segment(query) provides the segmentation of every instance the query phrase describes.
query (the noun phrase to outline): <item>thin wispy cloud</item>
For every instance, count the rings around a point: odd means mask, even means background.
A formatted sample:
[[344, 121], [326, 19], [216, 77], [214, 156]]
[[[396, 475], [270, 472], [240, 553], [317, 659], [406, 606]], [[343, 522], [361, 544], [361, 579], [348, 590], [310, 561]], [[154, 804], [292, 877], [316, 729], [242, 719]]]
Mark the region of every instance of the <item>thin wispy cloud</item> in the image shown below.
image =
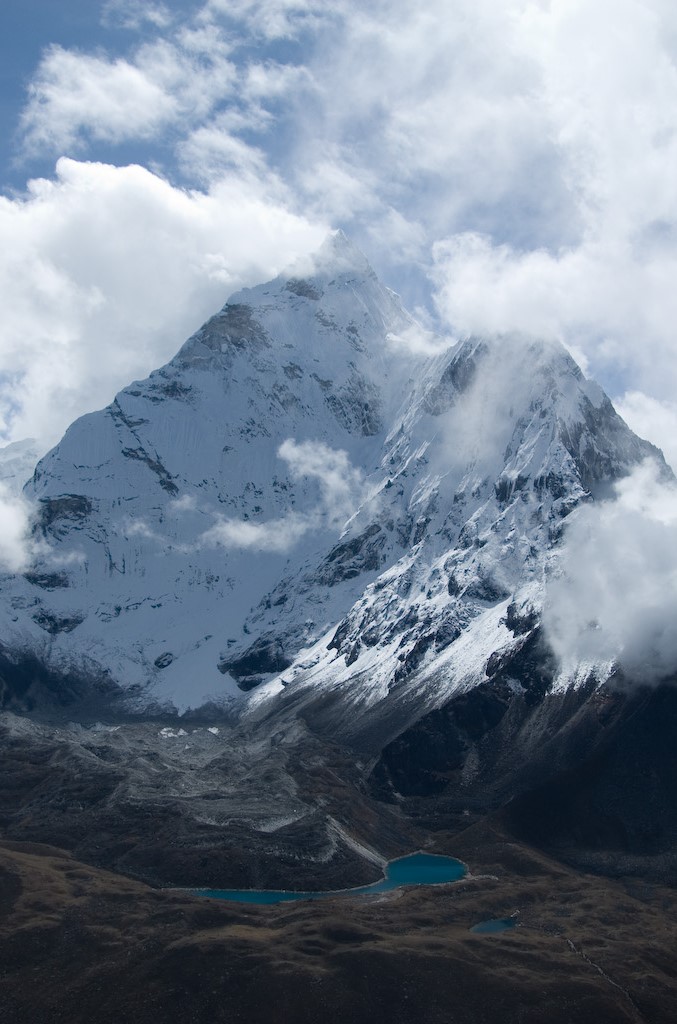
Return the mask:
[[318, 484], [318, 500], [301, 514], [290, 510], [284, 516], [265, 522], [242, 521], [219, 516], [214, 525], [202, 533], [196, 542], [197, 546], [221, 546], [226, 548], [251, 549], [262, 551], [284, 552], [294, 547], [304, 535], [324, 528], [338, 532], [352, 514], [356, 511], [362, 497], [364, 479], [361, 470], [352, 466], [348, 454], [342, 450], [336, 450], [319, 441], [306, 441], [299, 443], [290, 438], [283, 442], [278, 451], [278, 457], [286, 463], [291, 480], [312, 479]]
[[330, 525], [335, 527], [343, 522], [354, 512], [360, 497], [363, 484], [363, 475], [361, 470], [352, 466], [348, 454], [342, 450], [336, 450], [321, 442], [309, 441], [298, 443], [293, 439], [287, 439], [279, 448], [278, 456], [287, 463], [292, 479], [312, 478], [318, 482], [320, 493], [320, 508]]
[[312, 527], [313, 520], [307, 517], [291, 514], [282, 518], [263, 523], [256, 523], [232, 519], [222, 518], [200, 536], [196, 547], [222, 547], [228, 549], [252, 550], [264, 553], [268, 552], [283, 553], [291, 549]]
[[659, 400], [639, 391], [625, 392], [623, 397], [615, 403], [619, 413], [641, 437], [650, 436], [655, 432], [660, 439], [660, 443], [667, 461], [673, 469], [677, 469], [677, 401]]
[[139, 30], [148, 24], [162, 30], [172, 24], [172, 13], [166, 4], [149, 0], [104, 0], [101, 16], [103, 24], [107, 26], [120, 27], [131, 30]]
[[[301, 513], [291, 508], [271, 519], [253, 520], [226, 516], [210, 507], [200, 507], [194, 496], [185, 495], [168, 503], [166, 511], [168, 518], [161, 527], [140, 519], [127, 520], [124, 525], [125, 535], [155, 542], [163, 551], [169, 548], [179, 554], [186, 554], [206, 548], [222, 548], [227, 550], [282, 554], [292, 550], [306, 535], [323, 530], [339, 534], [346, 522], [357, 510], [364, 496], [364, 477], [362, 471], [353, 466], [347, 453], [330, 447], [323, 442], [307, 440], [301, 443], [290, 437], [280, 445], [277, 455], [281, 463], [286, 463], [289, 482], [315, 481], [316, 494], [310, 493], [308, 504]], [[206, 529], [202, 527], [205, 519], [210, 522]], [[182, 525], [176, 530], [176, 521]]]
[[239, 22], [253, 38], [259, 37], [269, 41], [297, 39], [301, 33], [311, 31], [344, 11], [346, 6], [344, 0], [207, 0], [198, 17], [202, 21], [212, 22], [223, 15], [231, 22]]
[[83, 552], [76, 548], [56, 552], [34, 527], [39, 520], [39, 507], [25, 498], [16, 484], [0, 480], [0, 574], [25, 572], [37, 562], [47, 571], [67, 567], [82, 562], [84, 558]]

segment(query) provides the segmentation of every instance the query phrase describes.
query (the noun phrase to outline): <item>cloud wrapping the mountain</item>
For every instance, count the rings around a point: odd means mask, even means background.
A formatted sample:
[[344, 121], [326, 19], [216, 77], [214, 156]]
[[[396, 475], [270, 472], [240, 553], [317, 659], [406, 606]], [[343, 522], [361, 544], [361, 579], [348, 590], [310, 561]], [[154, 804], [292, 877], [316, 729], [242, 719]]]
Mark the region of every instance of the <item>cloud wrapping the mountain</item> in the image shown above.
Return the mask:
[[[533, 101], [542, 111], [568, 193], [564, 204], [557, 200], [555, 213], [569, 211], [573, 231], [568, 236], [559, 229], [548, 242], [503, 235], [492, 225], [454, 231], [433, 246], [439, 310], [461, 332], [519, 329], [563, 340], [614, 396], [627, 391], [644, 394], [642, 430], [652, 440], [667, 447], [671, 437], [658, 404], [671, 401], [677, 387], [677, 356], [673, 327], [677, 313], [674, 283], [677, 267], [677, 190], [671, 168], [677, 158], [677, 12], [659, 0], [586, 3], [559, 1], [523, 6], [518, 18], [518, 36], [539, 77]], [[534, 180], [536, 202], [542, 200], [545, 181]], [[636, 408], [642, 399], [636, 398], [626, 405]]]
[[124, 167], [59, 160], [56, 181], [34, 180], [25, 198], [0, 199], [0, 232], [4, 241], [0, 257], [0, 292], [5, 298], [0, 333], [0, 428], [11, 440], [33, 435], [53, 444], [76, 416], [107, 404], [117, 390], [172, 358], [185, 339], [237, 289], [271, 277], [292, 259], [317, 247], [325, 230], [288, 211], [282, 198], [265, 194], [253, 183], [224, 179], [207, 192], [186, 192], [139, 166]]
[[643, 437], [648, 437], [655, 433], [659, 437], [664, 456], [673, 470], [677, 470], [677, 402], [668, 400], [660, 401], [638, 391], [629, 391], [619, 400], [615, 402], [616, 409], [635, 432]]
[[290, 473], [293, 479], [311, 478], [318, 481], [321, 498], [320, 506], [323, 517], [334, 527], [339, 526], [355, 511], [359, 500], [363, 479], [361, 470], [352, 466], [348, 454], [342, 450], [334, 450], [322, 442], [314, 441], [297, 442], [293, 439], [287, 439], [280, 447], [278, 454], [288, 464]]
[[223, 518], [219, 519], [215, 524], [202, 534], [197, 545], [201, 547], [218, 547], [255, 550], [263, 553], [268, 552], [283, 553], [291, 549], [312, 527], [314, 520], [306, 515], [297, 515], [292, 513], [281, 518], [261, 523]]
[[677, 672], [677, 484], [661, 479], [658, 466], [649, 460], [616, 485], [615, 499], [582, 507], [568, 525], [562, 552], [561, 573], [549, 583], [543, 624], [564, 668], [574, 668], [577, 662], [618, 662], [629, 680], [639, 683], [654, 683]]
[[19, 495], [11, 491], [4, 483], [0, 481], [0, 572], [21, 572], [27, 568], [37, 547], [30, 537], [31, 520], [31, 506]]
[[221, 546], [226, 548], [245, 549], [283, 553], [294, 547], [306, 533], [321, 529], [340, 530], [346, 521], [356, 510], [362, 495], [363, 477], [361, 470], [352, 466], [346, 451], [333, 449], [319, 441], [296, 442], [292, 437], [283, 442], [278, 451], [278, 457], [287, 463], [292, 480], [316, 480], [319, 487], [319, 500], [302, 513], [291, 511], [279, 518], [262, 522], [245, 521], [219, 517], [214, 525], [200, 535], [198, 546]]
[[[211, 0], [189, 7], [107, 0], [105, 19], [131, 32], [125, 52], [52, 47], [44, 52], [30, 84], [22, 121], [25, 155], [70, 152], [113, 160], [118, 146], [134, 144], [144, 162], [203, 192], [188, 192], [198, 217], [186, 231], [187, 254], [179, 253], [176, 220], [169, 216], [166, 239], [159, 228], [147, 232], [145, 255], [159, 289], [136, 264], [125, 285], [119, 267], [137, 243], [134, 219], [116, 213], [86, 236], [87, 259], [77, 268], [66, 254], [67, 272], [52, 255], [53, 220], [33, 224], [16, 212], [7, 248], [31, 246], [31, 261], [43, 269], [38, 309], [50, 288], [60, 301], [49, 300], [51, 332], [75, 381], [67, 415], [91, 409], [82, 349], [95, 343], [108, 366], [131, 330], [137, 349], [144, 321], [151, 335], [158, 312], [158, 291], [182, 310], [173, 322], [186, 333], [225, 299], [230, 284], [252, 283], [253, 261], [263, 276], [281, 265], [268, 255], [252, 261], [246, 238], [269, 250], [276, 231], [260, 236], [261, 219], [302, 221], [343, 226], [364, 246], [385, 280], [404, 292], [409, 306], [430, 304], [431, 281], [445, 333], [529, 331], [561, 338], [613, 395], [641, 395], [625, 402], [652, 441], [669, 443], [664, 408], [677, 390], [677, 356], [671, 326], [676, 319], [677, 226], [677, 9], [663, 0], [461, 0], [432, 0], [422, 7], [407, 0], [378, 0], [362, 8], [349, 0]], [[14, 437], [44, 432], [32, 387], [19, 362], [13, 381]], [[121, 365], [144, 376], [170, 349], [149, 341], [142, 369], [132, 360]], [[22, 289], [0, 281], [0, 295], [11, 322], [23, 300]], [[55, 216], [67, 218], [69, 207], [59, 199], [65, 166], [61, 163], [53, 188]], [[212, 288], [214, 263], [229, 268], [218, 296]], [[52, 410], [62, 401], [44, 378], [41, 395]], [[203, 226], [207, 208], [218, 210], [214, 233]], [[94, 388], [102, 403], [124, 379], [113, 375], [106, 395]], [[89, 177], [100, 205], [108, 198]], [[138, 206], [143, 207], [147, 188], [139, 183]], [[23, 337], [42, 333], [27, 321]], [[89, 263], [102, 271], [92, 282]], [[137, 316], [138, 333], [125, 310]]]

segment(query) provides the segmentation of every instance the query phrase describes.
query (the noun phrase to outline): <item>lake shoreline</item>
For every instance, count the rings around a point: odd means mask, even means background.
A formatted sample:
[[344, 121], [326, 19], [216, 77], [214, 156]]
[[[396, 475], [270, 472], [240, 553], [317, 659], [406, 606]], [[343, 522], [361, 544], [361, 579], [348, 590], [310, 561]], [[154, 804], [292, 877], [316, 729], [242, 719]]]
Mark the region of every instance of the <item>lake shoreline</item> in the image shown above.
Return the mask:
[[274, 905], [287, 902], [314, 901], [336, 897], [381, 895], [408, 886], [427, 886], [457, 883], [471, 876], [468, 866], [460, 860], [444, 855], [419, 850], [386, 862], [383, 878], [367, 885], [349, 887], [344, 889], [309, 891], [301, 890], [185, 888], [169, 888], [163, 891], [179, 891], [201, 898], [214, 899], [232, 902], [262, 905]]

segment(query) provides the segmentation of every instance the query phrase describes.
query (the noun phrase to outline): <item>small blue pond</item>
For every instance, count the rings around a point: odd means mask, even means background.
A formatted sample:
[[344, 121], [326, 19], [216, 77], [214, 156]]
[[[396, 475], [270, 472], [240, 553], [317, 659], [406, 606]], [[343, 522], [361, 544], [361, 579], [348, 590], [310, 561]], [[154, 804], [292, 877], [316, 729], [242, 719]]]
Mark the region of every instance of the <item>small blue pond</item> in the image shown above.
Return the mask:
[[288, 901], [312, 900], [345, 895], [354, 896], [379, 894], [407, 885], [431, 885], [452, 882], [461, 879], [466, 873], [466, 867], [459, 861], [449, 857], [422, 853], [415, 854], [389, 862], [383, 879], [369, 885], [343, 890], [304, 892], [300, 891], [195, 889], [190, 891], [195, 895], [232, 901], [261, 904], [275, 904]]
[[486, 920], [475, 925], [470, 928], [470, 932], [476, 934], [493, 934], [498, 933], [515, 928], [518, 924], [517, 918], [510, 917], [510, 918]]

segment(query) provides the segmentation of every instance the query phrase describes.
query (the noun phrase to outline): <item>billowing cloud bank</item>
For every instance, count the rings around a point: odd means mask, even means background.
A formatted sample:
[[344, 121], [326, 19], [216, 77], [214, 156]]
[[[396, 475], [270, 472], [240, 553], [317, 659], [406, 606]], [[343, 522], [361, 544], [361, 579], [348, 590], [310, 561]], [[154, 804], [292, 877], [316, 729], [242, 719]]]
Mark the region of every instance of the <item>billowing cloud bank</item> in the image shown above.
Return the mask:
[[15, 439], [29, 435], [55, 442], [69, 423], [82, 412], [106, 405], [119, 389], [172, 357], [185, 339], [238, 288], [270, 277], [295, 257], [315, 248], [324, 236], [324, 228], [318, 228], [241, 181], [223, 180], [208, 192], [187, 192], [138, 166], [120, 167], [61, 159], [55, 181], [33, 180], [26, 198], [0, 200], [0, 293], [3, 297], [3, 314], [0, 324], [0, 426]]
[[677, 484], [661, 480], [657, 466], [648, 461], [616, 486], [616, 499], [580, 508], [566, 531], [561, 575], [550, 582], [543, 624], [564, 667], [583, 661], [600, 663], [616, 661], [632, 682], [654, 683], [677, 673]]

